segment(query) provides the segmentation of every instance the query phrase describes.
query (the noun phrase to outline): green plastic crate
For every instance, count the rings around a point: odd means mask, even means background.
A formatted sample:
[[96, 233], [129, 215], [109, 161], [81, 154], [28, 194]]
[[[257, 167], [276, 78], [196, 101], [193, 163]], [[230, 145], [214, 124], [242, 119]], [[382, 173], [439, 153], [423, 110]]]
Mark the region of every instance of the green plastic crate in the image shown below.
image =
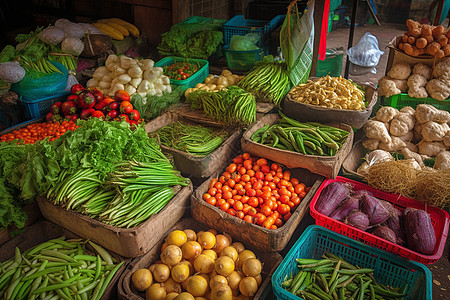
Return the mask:
[[170, 79], [170, 84], [178, 86], [184, 91], [189, 88], [193, 88], [199, 83], [203, 82], [209, 74], [209, 63], [207, 60], [187, 58], [177, 57], [166, 57], [155, 63], [155, 67], [163, 67], [169, 65], [171, 65], [176, 62], [185, 62], [199, 65], [198, 71], [188, 78], [184, 80], [180, 80]]
[[342, 71], [343, 57], [343, 47], [338, 49], [326, 49], [326, 56], [324, 61], [319, 60], [317, 61], [316, 76], [320, 77], [328, 75], [335, 77], [341, 76]]
[[388, 97], [381, 97], [380, 106], [390, 106], [399, 109], [406, 106], [410, 106], [415, 109], [418, 104], [429, 104], [441, 110], [450, 111], [450, 99], [444, 100], [443, 101], [432, 98], [414, 98], [405, 93], [400, 93], [402, 94], [398, 94]]
[[261, 60], [264, 55], [263, 49], [260, 48], [255, 50], [245, 51], [239, 51], [229, 50], [229, 45], [224, 46], [225, 55], [227, 63], [228, 68], [233, 71], [248, 71], [254, 66], [255, 62]]
[[342, 0], [331, 0], [330, 3], [330, 12], [335, 10], [342, 4]]

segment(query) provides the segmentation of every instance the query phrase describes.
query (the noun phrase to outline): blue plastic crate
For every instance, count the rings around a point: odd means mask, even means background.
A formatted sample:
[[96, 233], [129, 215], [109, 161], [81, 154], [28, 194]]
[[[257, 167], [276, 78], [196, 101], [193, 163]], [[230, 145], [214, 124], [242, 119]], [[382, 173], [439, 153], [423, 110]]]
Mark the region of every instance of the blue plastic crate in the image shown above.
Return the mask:
[[272, 286], [277, 299], [303, 299], [283, 289], [281, 285], [284, 280], [292, 274], [297, 274], [298, 268], [295, 259], [300, 258], [308, 258], [319, 259], [326, 252], [336, 255], [340, 257], [351, 264], [374, 269], [374, 275], [377, 280], [383, 284], [395, 287], [401, 287], [408, 283], [407, 295], [405, 299], [423, 300], [432, 300], [432, 284], [431, 280], [432, 276], [430, 270], [423, 265], [416, 262], [405, 260], [387, 252], [371, 247], [336, 233], [317, 225], [311, 225], [304, 232], [285, 257], [275, 272], [272, 277]]
[[176, 57], [165, 57], [157, 62], [154, 66], [157, 67], [162, 67], [166, 66], [171, 65], [176, 62], [186, 62], [200, 65], [199, 66], [198, 71], [188, 78], [184, 80], [180, 80], [170, 79], [170, 83], [173, 85], [176, 85], [182, 88], [183, 92], [189, 88], [193, 88], [199, 83], [203, 82], [209, 74], [209, 63], [207, 60], [186, 58]]
[[257, 45], [265, 49], [268, 48], [269, 41], [270, 37], [270, 33], [283, 23], [285, 16], [283, 15], [279, 15], [275, 17], [270, 21], [260, 20], [245, 19], [244, 15], [237, 15], [232, 18], [226, 22], [223, 26], [224, 40], [225, 45], [229, 45], [232, 35], [239, 35], [243, 36], [249, 33], [260, 33], [260, 40]]
[[26, 99], [25, 97], [21, 97], [20, 100], [25, 109], [25, 117], [28, 119], [33, 119], [38, 118], [47, 114], [50, 110], [50, 108], [55, 102], [60, 101], [64, 102], [69, 94], [71, 93], [66, 92], [59, 94], [39, 99]]

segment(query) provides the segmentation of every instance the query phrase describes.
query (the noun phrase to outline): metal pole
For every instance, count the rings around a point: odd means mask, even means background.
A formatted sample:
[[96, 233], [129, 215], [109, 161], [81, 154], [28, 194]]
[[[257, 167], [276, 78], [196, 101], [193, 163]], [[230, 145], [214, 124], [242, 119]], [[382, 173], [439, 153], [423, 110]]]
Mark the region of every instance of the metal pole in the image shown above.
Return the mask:
[[[353, 2], [352, 15], [351, 20], [351, 24], [349, 36], [348, 45], [347, 49], [351, 48], [353, 46], [354, 28], [355, 30], [356, 21], [356, 17], [357, 13], [358, 5], [359, 0], [354, 0]], [[344, 78], [348, 79], [350, 62], [348, 57], [347, 55], [345, 69]]]

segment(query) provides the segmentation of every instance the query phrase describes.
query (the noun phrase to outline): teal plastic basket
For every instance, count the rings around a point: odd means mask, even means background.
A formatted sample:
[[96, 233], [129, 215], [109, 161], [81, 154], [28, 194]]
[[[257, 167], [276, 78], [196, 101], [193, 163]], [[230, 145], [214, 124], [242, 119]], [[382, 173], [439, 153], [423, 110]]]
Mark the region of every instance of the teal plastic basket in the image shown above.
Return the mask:
[[170, 79], [170, 84], [178, 86], [184, 91], [189, 88], [193, 88], [199, 83], [203, 82], [209, 74], [209, 63], [207, 60], [186, 58], [178, 57], [166, 57], [155, 63], [154, 67], [162, 67], [166, 66], [171, 65], [176, 62], [184, 62], [196, 64], [199, 66], [198, 71], [188, 78], [184, 80], [180, 80]]
[[282, 288], [282, 282], [292, 274], [297, 274], [298, 268], [295, 259], [300, 258], [308, 258], [319, 259], [326, 252], [336, 255], [353, 265], [357, 265], [362, 268], [373, 268], [376, 280], [388, 286], [401, 287], [407, 284], [408, 286], [406, 299], [423, 300], [432, 300], [432, 276], [430, 270], [423, 265], [412, 261], [405, 260], [387, 252], [368, 246], [336, 233], [317, 225], [311, 225], [304, 232], [285, 257], [275, 272], [272, 277], [272, 286], [277, 299], [303, 299], [296, 296]]
[[64, 102], [69, 94], [71, 93], [66, 92], [47, 97], [36, 99], [29, 99], [25, 97], [20, 97], [20, 101], [25, 109], [25, 117], [28, 119], [33, 119], [38, 118], [44, 116], [49, 112], [50, 112], [50, 108], [55, 102], [59, 101]]

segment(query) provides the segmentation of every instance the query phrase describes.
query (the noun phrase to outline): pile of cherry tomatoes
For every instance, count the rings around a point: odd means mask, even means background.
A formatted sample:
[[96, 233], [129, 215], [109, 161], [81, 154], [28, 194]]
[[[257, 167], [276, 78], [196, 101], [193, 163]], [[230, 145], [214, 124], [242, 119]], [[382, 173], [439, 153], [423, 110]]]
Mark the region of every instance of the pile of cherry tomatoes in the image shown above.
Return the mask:
[[311, 187], [306, 187], [305, 183], [300, 183], [297, 178], [291, 177], [290, 171], [285, 171], [276, 163], [269, 164], [267, 160], [263, 158], [258, 159], [251, 157], [247, 152], [236, 157], [219, 178], [212, 179], [209, 185], [209, 190], [203, 195], [203, 199], [209, 204], [213, 205], [230, 214], [253, 224], [257, 224], [268, 229], [276, 229], [280, 227], [291, 217], [292, 213], [309, 191]]
[[49, 137], [49, 141], [53, 141], [58, 138], [62, 135], [67, 131], [72, 131], [80, 127], [72, 121], [65, 121], [61, 122], [53, 122], [37, 123], [31, 124], [23, 128], [14, 131], [10, 133], [4, 134], [0, 137], [0, 142], [6, 142], [17, 141], [17, 144], [34, 144], [36, 141], [45, 139], [45, 138]]

